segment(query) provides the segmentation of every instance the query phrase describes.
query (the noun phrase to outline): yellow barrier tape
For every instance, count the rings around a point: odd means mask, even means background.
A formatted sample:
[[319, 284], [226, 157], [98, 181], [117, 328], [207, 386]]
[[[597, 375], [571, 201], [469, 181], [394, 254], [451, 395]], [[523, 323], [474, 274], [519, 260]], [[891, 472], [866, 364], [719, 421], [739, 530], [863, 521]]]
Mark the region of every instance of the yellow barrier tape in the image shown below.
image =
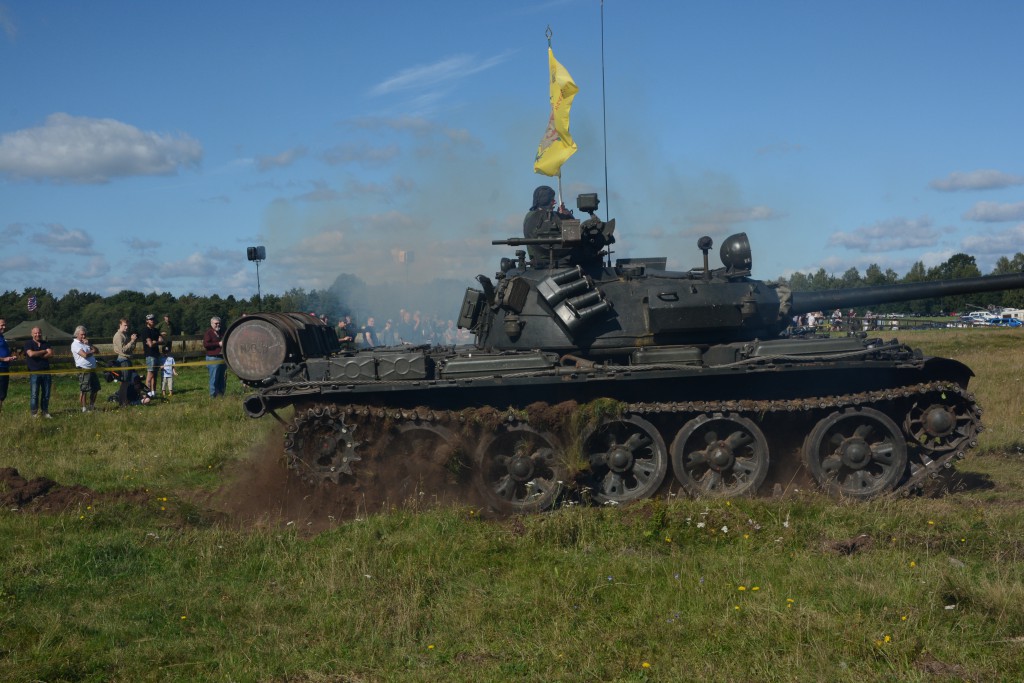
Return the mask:
[[[75, 375], [92, 371], [98, 372], [131, 370], [148, 372], [147, 366], [124, 366], [110, 365], [105, 367], [87, 368], [55, 369], [36, 371], [23, 370], [15, 371], [0, 371], [0, 376], [19, 377], [26, 377], [32, 375]], [[223, 360], [217, 361], [195, 361], [176, 363], [173, 368], [217, 365], [224, 364]], [[162, 373], [163, 365], [161, 364], [153, 367], [154, 373]]]

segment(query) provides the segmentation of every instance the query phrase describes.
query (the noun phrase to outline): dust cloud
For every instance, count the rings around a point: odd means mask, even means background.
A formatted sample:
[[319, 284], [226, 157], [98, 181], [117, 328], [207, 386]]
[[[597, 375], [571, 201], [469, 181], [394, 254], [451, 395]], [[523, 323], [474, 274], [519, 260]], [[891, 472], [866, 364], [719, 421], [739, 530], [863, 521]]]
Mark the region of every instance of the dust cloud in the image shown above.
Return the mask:
[[226, 515], [227, 519], [242, 527], [294, 527], [302, 532], [317, 533], [349, 520], [401, 509], [420, 510], [448, 506], [466, 506], [482, 510], [484, 505], [467, 468], [458, 466], [458, 458], [432, 441], [408, 438], [393, 440], [382, 439], [360, 454], [364, 459], [352, 464], [355, 476], [342, 475], [339, 482], [308, 482], [287, 466], [283, 446], [283, 435], [279, 428], [262, 444], [254, 448], [249, 457], [234, 464], [225, 472], [226, 483], [202, 503]]

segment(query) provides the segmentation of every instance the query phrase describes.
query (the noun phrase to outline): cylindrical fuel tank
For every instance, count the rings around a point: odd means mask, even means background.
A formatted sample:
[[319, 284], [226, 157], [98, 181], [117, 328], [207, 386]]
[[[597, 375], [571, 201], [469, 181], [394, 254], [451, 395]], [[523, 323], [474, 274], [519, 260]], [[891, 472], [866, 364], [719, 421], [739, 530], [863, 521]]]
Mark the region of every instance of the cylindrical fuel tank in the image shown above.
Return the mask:
[[224, 348], [225, 362], [241, 380], [251, 383], [264, 383], [273, 378], [282, 365], [301, 362], [310, 358], [323, 358], [340, 351], [340, 345], [333, 329], [313, 316], [300, 313], [259, 313], [245, 316], [234, 321], [225, 333]]

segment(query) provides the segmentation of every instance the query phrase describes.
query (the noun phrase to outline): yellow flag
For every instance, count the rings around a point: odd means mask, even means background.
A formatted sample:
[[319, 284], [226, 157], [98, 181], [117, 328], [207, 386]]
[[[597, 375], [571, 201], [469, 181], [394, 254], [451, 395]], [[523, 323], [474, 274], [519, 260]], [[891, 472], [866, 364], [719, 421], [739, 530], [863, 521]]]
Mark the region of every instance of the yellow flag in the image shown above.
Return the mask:
[[555, 58], [549, 46], [548, 52], [550, 76], [550, 91], [551, 113], [546, 131], [540, 142], [535, 160], [534, 171], [549, 176], [558, 175], [562, 164], [577, 151], [577, 147], [569, 132], [569, 115], [572, 102], [578, 90], [570, 74]]

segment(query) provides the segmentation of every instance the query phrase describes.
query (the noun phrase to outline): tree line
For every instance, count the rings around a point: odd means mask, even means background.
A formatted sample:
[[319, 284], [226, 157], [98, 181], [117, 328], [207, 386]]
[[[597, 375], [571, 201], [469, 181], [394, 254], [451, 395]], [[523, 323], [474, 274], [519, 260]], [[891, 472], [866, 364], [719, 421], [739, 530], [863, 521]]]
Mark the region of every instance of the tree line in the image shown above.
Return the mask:
[[[891, 267], [884, 270], [876, 264], [869, 265], [862, 276], [857, 268], [852, 267], [837, 277], [821, 268], [814, 273], [797, 272], [777, 282], [788, 285], [794, 291], [812, 291], [916, 283], [982, 276], [974, 257], [963, 253], [957, 253], [939, 265], [926, 269], [922, 261], [917, 261], [902, 278]], [[879, 313], [905, 312], [928, 316], [973, 310], [978, 307], [1024, 308], [1024, 289], [1007, 291], [931, 298], [916, 301], [884, 304], [872, 307], [872, 312]], [[1001, 257], [989, 275], [1017, 274], [1024, 271], [1024, 253], [1018, 252], [1013, 258]]]
[[[396, 317], [399, 308], [418, 309], [448, 318], [458, 315], [466, 283], [449, 280], [436, 280], [426, 285], [411, 286], [401, 283], [367, 284], [355, 275], [341, 274], [330, 287], [323, 289], [292, 288], [281, 294], [244, 297], [188, 294], [177, 297], [169, 293], [143, 293], [127, 289], [110, 296], [73, 289], [60, 297], [43, 288], [28, 287], [22, 291], [7, 290], [0, 294], [0, 316], [6, 320], [9, 329], [26, 320], [44, 319], [70, 334], [77, 325], [85, 325], [96, 339], [113, 335], [121, 318], [127, 318], [133, 330], [142, 329], [146, 314], [153, 313], [159, 322], [169, 315], [175, 335], [197, 335], [205, 332], [212, 317], [217, 316], [229, 323], [245, 314], [257, 312], [304, 312], [326, 315], [332, 323], [347, 315], [361, 321], [371, 315]], [[34, 296], [37, 309], [29, 313], [28, 302]]]

